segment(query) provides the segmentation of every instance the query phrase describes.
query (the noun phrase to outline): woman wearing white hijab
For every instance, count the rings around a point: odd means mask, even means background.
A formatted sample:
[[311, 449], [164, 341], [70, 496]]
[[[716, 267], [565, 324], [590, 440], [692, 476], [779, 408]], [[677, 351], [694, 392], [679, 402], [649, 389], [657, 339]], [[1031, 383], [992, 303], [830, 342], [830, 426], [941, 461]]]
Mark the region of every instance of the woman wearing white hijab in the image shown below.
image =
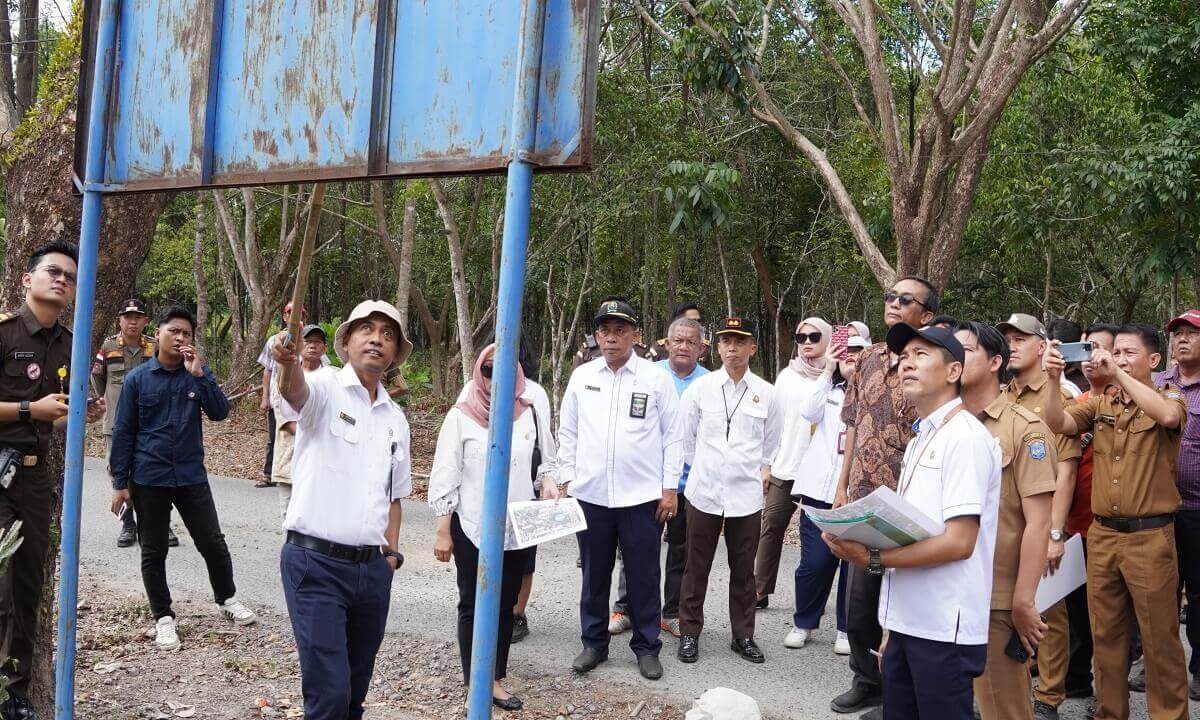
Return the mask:
[[796, 348], [787, 367], [780, 371], [775, 384], [777, 394], [784, 412], [781, 445], [768, 471], [764, 470], [765, 502], [762, 518], [762, 528], [756, 562], [757, 608], [766, 608], [775, 587], [784, 534], [798, 503], [792, 497], [793, 487], [812, 436], [812, 423], [804, 419], [796, 409], [800, 398], [807, 396], [806, 386], [821, 378], [826, 364], [825, 355], [832, 333], [832, 327], [820, 317], [808, 317], [797, 326], [795, 337]]

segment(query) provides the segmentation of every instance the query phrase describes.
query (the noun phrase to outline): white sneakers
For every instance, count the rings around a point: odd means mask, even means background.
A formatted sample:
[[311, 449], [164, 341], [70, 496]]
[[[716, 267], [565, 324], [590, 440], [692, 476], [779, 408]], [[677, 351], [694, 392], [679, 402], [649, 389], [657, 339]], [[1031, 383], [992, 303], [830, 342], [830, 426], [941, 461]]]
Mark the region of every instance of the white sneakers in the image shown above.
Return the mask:
[[847, 634], [842, 631], [838, 631], [836, 637], [833, 647], [833, 652], [838, 655], [845, 656], [850, 655], [851, 650]]
[[803, 648], [807, 642], [811, 631], [810, 630], [793, 627], [784, 640], [785, 647], [793, 649]]
[[610, 621], [608, 625], [608, 632], [612, 635], [616, 635], [624, 633], [632, 628], [632, 621], [627, 614], [617, 612], [613, 612], [610, 617]]
[[175, 619], [171, 616], [165, 616], [157, 620], [155, 627], [155, 644], [158, 649], [168, 651], [177, 649], [180, 645], [176, 629]]
[[241, 626], [251, 625], [257, 622], [257, 616], [233, 596], [218, 606], [222, 616]]

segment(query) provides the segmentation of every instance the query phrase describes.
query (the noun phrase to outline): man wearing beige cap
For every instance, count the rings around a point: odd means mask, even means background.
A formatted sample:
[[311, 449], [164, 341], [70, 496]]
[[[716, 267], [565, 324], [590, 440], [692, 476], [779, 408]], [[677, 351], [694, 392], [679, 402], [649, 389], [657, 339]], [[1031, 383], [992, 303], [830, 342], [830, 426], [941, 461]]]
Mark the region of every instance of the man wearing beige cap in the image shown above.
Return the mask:
[[[281, 554], [281, 575], [300, 660], [305, 718], [326, 720], [359, 718], [385, 628], [393, 574], [404, 560], [396, 550], [401, 520], [400, 500], [411, 492], [409, 427], [403, 412], [389, 397], [382, 380], [388, 371], [404, 363], [413, 347], [404, 335], [398, 310], [384, 301], [363, 301], [334, 333], [334, 349], [345, 365], [340, 371], [315, 374], [293, 371], [287, 384], [280, 382], [281, 420], [297, 422], [292, 477], [293, 491], [284, 523], [287, 538]], [[299, 355], [284, 331], [269, 343], [273, 359], [281, 366], [299, 364]]]

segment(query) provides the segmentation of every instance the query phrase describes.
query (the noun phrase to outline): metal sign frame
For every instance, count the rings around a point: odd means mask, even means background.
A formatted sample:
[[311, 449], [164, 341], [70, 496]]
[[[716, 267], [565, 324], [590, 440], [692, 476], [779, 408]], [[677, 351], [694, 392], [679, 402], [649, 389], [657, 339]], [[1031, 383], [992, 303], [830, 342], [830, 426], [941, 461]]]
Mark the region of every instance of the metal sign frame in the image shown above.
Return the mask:
[[[120, 19], [124, 10], [140, 4], [168, 10], [177, 0], [85, 0], [85, 18], [89, 29], [84, 38], [76, 155], [77, 182], [83, 193], [66, 449], [56, 670], [55, 719], [73, 720], [80, 523], [91, 343], [102, 198], [110, 193], [336, 179], [365, 179], [384, 176], [506, 172], [507, 179], [496, 329], [497, 342], [485, 482], [468, 707], [471, 720], [490, 719], [499, 616], [518, 346], [524, 289], [534, 171], [588, 168], [593, 133], [599, 0], [499, 0], [521, 10], [511, 29], [516, 41], [510, 64], [512, 100], [494, 122], [507, 124], [501, 154], [466, 156], [447, 145], [442, 162], [388, 164], [379, 148], [382, 133], [372, 133], [364, 167], [351, 172], [338, 168], [289, 168], [284, 172], [235, 175], [219, 173], [219, 126], [211, 103], [205, 103], [200, 169], [192, 180], [165, 177], [110, 183], [109, 160], [122, 161], [110, 148], [110, 115], [121, 116], [118, 92]], [[555, 23], [561, 23], [564, 7], [578, 19], [580, 11], [590, 20], [582, 42], [571, 47], [584, 69], [577, 145], [549, 153], [543, 129], [549, 115], [543, 103], [549, 87], [562, 85], [559, 60], [544, 42]], [[379, 90], [383, 75], [377, 62], [373, 64], [370, 124], [383, 123]], [[382, 16], [408, 8], [438, 6], [421, 0], [376, 0]], [[249, 0], [193, 0], [212, 3], [214, 24], [223, 16], [223, 7]], [[376, 32], [373, 55], [379, 59], [385, 33]], [[211, 87], [215, 72], [207, 75]]]

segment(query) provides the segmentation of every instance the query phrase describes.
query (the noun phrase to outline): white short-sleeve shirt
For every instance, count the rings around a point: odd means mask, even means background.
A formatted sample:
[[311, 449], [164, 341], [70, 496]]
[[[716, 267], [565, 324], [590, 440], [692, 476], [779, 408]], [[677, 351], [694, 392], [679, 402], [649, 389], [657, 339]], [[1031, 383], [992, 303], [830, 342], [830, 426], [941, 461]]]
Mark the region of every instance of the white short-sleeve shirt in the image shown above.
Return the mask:
[[410, 429], [402, 410], [391, 399], [380, 382], [373, 403], [354, 370], [349, 365], [337, 371], [306, 375], [309, 392], [305, 405], [297, 411], [284, 398], [280, 407], [281, 421], [297, 421], [292, 492], [283, 528], [340, 544], [363, 546], [386, 545], [385, 533], [391, 503], [411, 494]]
[[1000, 485], [1001, 461], [997, 441], [973, 415], [965, 410], [953, 412], [962, 402], [957, 398], [918, 422], [918, 435], [908, 444], [900, 473], [901, 496], [944, 527], [945, 522], [956, 517], [978, 516], [980, 527], [973, 554], [967, 559], [929, 567], [887, 569], [883, 578], [878, 615], [881, 627], [915, 637], [963, 645], [987, 644]]

